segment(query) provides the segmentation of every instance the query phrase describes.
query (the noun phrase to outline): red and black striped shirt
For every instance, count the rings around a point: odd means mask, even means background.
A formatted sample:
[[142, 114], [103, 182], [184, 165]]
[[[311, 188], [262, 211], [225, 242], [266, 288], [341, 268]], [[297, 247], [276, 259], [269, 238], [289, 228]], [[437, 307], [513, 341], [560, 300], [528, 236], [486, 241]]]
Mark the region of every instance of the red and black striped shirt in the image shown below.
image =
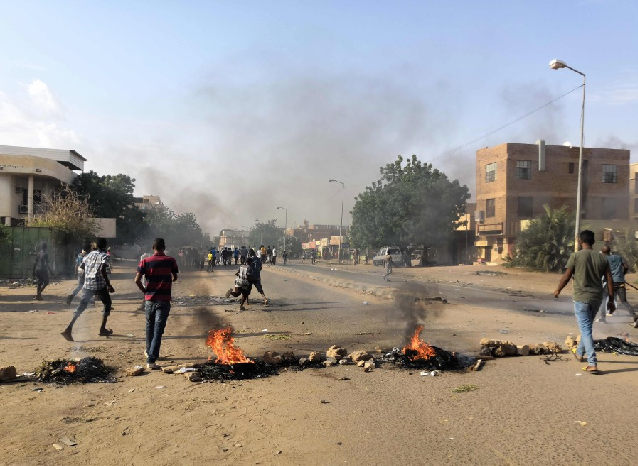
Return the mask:
[[145, 300], [158, 301], [171, 301], [172, 273], [179, 273], [177, 262], [173, 257], [167, 256], [162, 252], [156, 252], [151, 256], [143, 259], [138, 265], [137, 272], [146, 278], [146, 285]]

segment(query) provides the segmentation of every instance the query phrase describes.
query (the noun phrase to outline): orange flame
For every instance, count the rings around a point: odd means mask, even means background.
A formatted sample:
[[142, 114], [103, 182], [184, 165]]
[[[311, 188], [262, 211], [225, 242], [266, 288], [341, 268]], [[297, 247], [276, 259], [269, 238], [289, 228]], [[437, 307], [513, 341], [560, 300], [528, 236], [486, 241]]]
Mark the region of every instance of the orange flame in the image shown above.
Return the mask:
[[246, 357], [243, 352], [239, 347], [235, 347], [234, 343], [234, 339], [232, 335], [232, 327], [228, 327], [220, 330], [209, 330], [206, 343], [214, 352], [217, 356], [215, 363], [228, 365], [238, 363], [252, 363], [253, 361]]
[[409, 351], [417, 353], [409, 355], [409, 358], [413, 361], [419, 359], [426, 360], [433, 356], [436, 356], [436, 352], [433, 347], [430, 346], [420, 339], [420, 335], [424, 326], [420, 325], [416, 328], [415, 332], [410, 341], [410, 343], [403, 348], [403, 353], [407, 355]]
[[67, 365], [62, 369], [65, 371], [72, 374], [73, 373], [76, 371], [77, 367], [72, 363], [67, 363]]

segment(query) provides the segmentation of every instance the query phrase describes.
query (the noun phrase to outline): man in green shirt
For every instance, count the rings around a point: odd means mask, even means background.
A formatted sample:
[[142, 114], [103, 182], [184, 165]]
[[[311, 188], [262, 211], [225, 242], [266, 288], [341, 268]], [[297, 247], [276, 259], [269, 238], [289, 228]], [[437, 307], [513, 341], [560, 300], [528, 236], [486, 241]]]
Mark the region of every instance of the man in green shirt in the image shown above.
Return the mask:
[[580, 341], [575, 353], [576, 358], [583, 363], [586, 352], [588, 365], [584, 370], [591, 373], [597, 373], [597, 359], [593, 344], [592, 329], [594, 319], [603, 298], [602, 287], [602, 277], [606, 276], [609, 296], [608, 309], [611, 313], [615, 310], [613, 281], [608, 261], [605, 256], [592, 249], [594, 242], [594, 233], [589, 230], [584, 230], [579, 234], [580, 244], [580, 250], [572, 254], [569, 259], [564, 273], [554, 294], [556, 299], [572, 277], [574, 278], [574, 286], [573, 299], [576, 319], [580, 329], [581, 335]]

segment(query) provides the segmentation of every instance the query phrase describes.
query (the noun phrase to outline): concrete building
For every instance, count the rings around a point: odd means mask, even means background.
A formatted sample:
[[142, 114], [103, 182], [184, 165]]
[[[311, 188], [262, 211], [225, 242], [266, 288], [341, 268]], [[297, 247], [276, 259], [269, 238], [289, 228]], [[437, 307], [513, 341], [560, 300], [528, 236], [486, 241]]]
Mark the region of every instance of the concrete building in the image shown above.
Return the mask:
[[60, 183], [71, 183], [75, 176], [74, 170], [83, 170], [86, 159], [74, 150], [65, 150], [8, 146], [0, 145], [0, 223], [12, 226], [22, 225], [36, 213], [44, 195], [51, 195], [54, 189], [60, 186]]
[[249, 241], [250, 231], [240, 230], [225, 229], [220, 231], [219, 238], [219, 248], [230, 247], [239, 247], [243, 245], [248, 246], [247, 242]]
[[629, 170], [630, 174], [629, 177], [629, 219], [634, 221], [638, 221], [638, 163], [630, 164]]
[[[529, 221], [542, 213], [546, 204], [552, 209], [567, 206], [575, 211], [579, 155], [579, 147], [547, 145], [541, 140], [534, 144], [505, 143], [494, 147], [478, 150], [476, 154], [476, 242], [479, 258], [486, 262], [499, 262], [508, 254], [512, 253], [516, 237]], [[584, 220], [598, 221], [627, 220], [629, 209], [629, 167], [630, 151], [601, 148], [584, 148], [583, 155], [581, 216]]]
[[159, 196], [151, 195], [144, 195], [140, 197], [134, 197], [134, 205], [140, 209], [140, 210], [145, 211], [153, 209], [156, 209], [164, 205], [163, 204]]

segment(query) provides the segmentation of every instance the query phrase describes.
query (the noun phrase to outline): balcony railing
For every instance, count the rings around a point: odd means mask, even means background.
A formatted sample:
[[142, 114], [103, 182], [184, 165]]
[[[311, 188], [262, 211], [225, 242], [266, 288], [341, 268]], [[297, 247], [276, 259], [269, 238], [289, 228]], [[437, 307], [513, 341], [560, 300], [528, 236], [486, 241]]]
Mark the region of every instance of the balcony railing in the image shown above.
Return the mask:
[[503, 222], [498, 222], [500, 223], [482, 224], [477, 225], [478, 229], [478, 234], [483, 235], [503, 235]]

